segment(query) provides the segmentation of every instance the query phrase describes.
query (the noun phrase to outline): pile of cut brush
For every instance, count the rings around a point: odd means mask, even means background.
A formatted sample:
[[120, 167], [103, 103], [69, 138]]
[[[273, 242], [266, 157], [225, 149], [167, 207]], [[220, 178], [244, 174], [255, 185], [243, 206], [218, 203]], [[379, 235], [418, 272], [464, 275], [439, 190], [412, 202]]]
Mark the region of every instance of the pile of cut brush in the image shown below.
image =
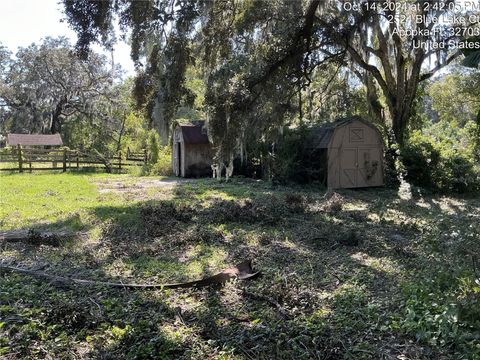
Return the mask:
[[268, 195], [258, 196], [251, 199], [236, 200], [238, 201], [213, 198], [207, 199], [207, 205], [198, 201], [186, 203], [182, 201], [163, 201], [146, 205], [142, 208], [141, 212], [143, 221], [148, 234], [152, 236], [160, 236], [165, 234], [167, 229], [171, 229], [174, 226], [192, 221], [204, 224], [217, 224], [237, 222], [238, 223], [273, 225], [285, 222], [291, 216], [295, 214], [301, 214], [306, 213], [310, 200], [304, 196], [296, 193], [291, 193], [283, 197], [272, 195]]

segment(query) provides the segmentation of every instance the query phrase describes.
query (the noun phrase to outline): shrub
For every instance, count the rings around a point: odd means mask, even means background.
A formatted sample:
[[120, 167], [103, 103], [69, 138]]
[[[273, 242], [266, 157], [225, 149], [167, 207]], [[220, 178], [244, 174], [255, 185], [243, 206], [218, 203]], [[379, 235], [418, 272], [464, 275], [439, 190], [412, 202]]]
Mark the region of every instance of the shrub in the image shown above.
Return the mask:
[[139, 171], [134, 169], [132, 172], [135, 175], [151, 175], [168, 176], [172, 175], [171, 157], [172, 151], [170, 146], [161, 146], [160, 141], [159, 135], [155, 130], [151, 130], [148, 135], [147, 147], [147, 151], [149, 155], [148, 161], [146, 165], [142, 167], [139, 174], [137, 172]]
[[402, 150], [402, 158], [403, 164], [406, 170], [406, 180], [417, 186], [443, 191], [464, 192], [472, 192], [480, 189], [480, 173], [473, 163], [472, 154], [467, 150], [453, 149], [451, 144], [444, 142], [434, 142], [434, 139], [423, 135], [418, 132], [414, 132]]
[[446, 190], [463, 193], [476, 191], [479, 187], [480, 183], [478, 169], [476, 170], [473, 163], [468, 159], [462, 155], [455, 153], [446, 156], [442, 161], [437, 178], [439, 188]]
[[435, 187], [435, 171], [437, 170], [440, 160], [440, 152], [429, 138], [423, 137], [420, 138], [412, 137], [402, 151], [401, 155], [402, 155], [403, 164], [406, 170], [406, 180], [417, 186], [428, 187]]
[[148, 161], [149, 165], [154, 165], [158, 160], [161, 146], [160, 145], [160, 139], [158, 133], [154, 130], [149, 131], [147, 146], [149, 157]]
[[405, 312], [400, 321], [401, 328], [407, 333], [415, 335], [417, 340], [434, 346], [449, 347], [461, 352], [466, 351], [476, 353], [480, 350], [476, 345], [480, 335], [478, 331], [480, 324], [480, 287], [472, 278], [472, 274], [453, 273], [449, 271], [442, 271], [435, 273], [433, 277], [421, 279], [404, 285], [404, 294], [406, 298], [404, 310]]
[[172, 150], [170, 146], [166, 146], [162, 148], [158, 154], [158, 157], [156, 162], [151, 166], [150, 174], [153, 175], [168, 176], [172, 175], [172, 163], [171, 165]]
[[394, 138], [393, 131], [388, 131], [386, 135], [386, 139], [384, 155], [385, 158], [384, 163], [384, 178], [386, 187], [393, 189], [398, 189], [401, 184], [399, 174], [404, 174], [404, 169], [402, 164], [399, 160], [399, 147]]
[[303, 154], [302, 148], [303, 146], [305, 134], [303, 129], [285, 129], [285, 132], [282, 138], [278, 143], [275, 150], [275, 154], [271, 158], [269, 164], [269, 172], [273, 181], [284, 184], [290, 181], [305, 182], [304, 175], [304, 165], [302, 164]]

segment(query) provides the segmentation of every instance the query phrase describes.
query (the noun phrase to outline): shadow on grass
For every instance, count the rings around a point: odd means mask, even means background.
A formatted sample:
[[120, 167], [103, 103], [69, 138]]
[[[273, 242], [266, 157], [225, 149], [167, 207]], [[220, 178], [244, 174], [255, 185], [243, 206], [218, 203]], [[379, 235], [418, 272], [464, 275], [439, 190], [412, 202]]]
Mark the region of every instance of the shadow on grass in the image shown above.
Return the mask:
[[[168, 304], [166, 295], [153, 296], [149, 299], [145, 298], [141, 292], [104, 288], [100, 286], [93, 287], [59, 288], [47, 283], [15, 275], [1, 275], [0, 284], [5, 291], [0, 292], [0, 316], [2, 320], [2, 333], [7, 342], [2, 342], [2, 357], [9, 358], [100, 358], [104, 359], [137, 358], [159, 358], [174, 359], [184, 346], [178, 339], [162, 330], [162, 323], [174, 322], [175, 310]], [[107, 277], [101, 273], [102, 278]]]
[[[349, 191], [341, 192], [347, 197], [358, 197], [366, 204], [362, 210], [329, 211], [309, 209], [309, 192], [303, 192], [300, 204], [289, 193], [296, 192], [289, 188], [273, 189], [263, 184], [239, 187], [219, 184], [212, 188], [238, 200], [212, 196], [208, 181], [184, 185], [175, 190], [174, 199], [138, 202], [130, 206], [99, 206], [92, 209], [92, 215], [104, 224], [99, 241], [81, 253], [86, 258], [104, 254], [91, 266], [86, 263], [69, 269], [70, 273], [81, 271], [82, 276], [107, 281], [182, 281], [205, 276], [247, 258], [253, 258], [264, 276], [254, 282], [229, 284], [223, 289], [158, 293], [146, 292], [103, 291], [101, 296], [87, 292], [97, 305], [87, 307], [92, 311], [97, 307], [108, 313], [108, 320], [84, 331], [92, 337], [95, 356], [107, 358], [129, 354], [147, 357], [161, 354], [165, 358], [203, 358], [214, 355], [247, 358], [378, 358], [382, 356], [435, 357], [440, 350], [426, 346], [419, 347], [386, 325], [401, 303], [401, 292], [396, 278], [417, 263], [426, 268], [434, 261], [420, 250], [414, 239], [420, 235], [418, 229], [390, 222], [384, 223], [370, 220], [368, 216], [372, 208], [388, 206], [385, 202], [396, 200], [385, 190], [377, 198], [367, 191], [356, 193]], [[271, 301], [252, 299], [246, 292], [258, 294], [277, 303], [289, 314], [289, 318], [283, 317]], [[405, 215], [416, 210], [400, 203], [397, 208]], [[401, 234], [403, 241], [392, 239], [392, 234]]]
[[[180, 198], [169, 201], [156, 201], [139, 204], [138, 208], [131, 208], [144, 233], [143, 244], [136, 248], [130, 241], [123, 256], [133, 267], [134, 273], [145, 276], [160, 276], [155, 271], [177, 264], [167, 272], [188, 274], [188, 266], [175, 267], [183, 256], [185, 263], [199, 263], [199, 273], [207, 273], [212, 255], [222, 253], [226, 255], [220, 262], [232, 264], [247, 257], [256, 258], [256, 264], [265, 274], [261, 280], [242, 285], [254, 292], [270, 297], [294, 314], [291, 319], [281, 319], [270, 304], [251, 300], [243, 295], [236, 301], [243, 306], [244, 321], [232, 317], [232, 300], [227, 300], [230, 295], [215, 291], [209, 291], [201, 309], [190, 314], [197, 319], [194, 325], [201, 327], [200, 339], [233, 355], [257, 358], [309, 358], [319, 356], [330, 358], [379, 356], [382, 350], [375, 343], [380, 338], [388, 343], [392, 333], [382, 333], [376, 325], [387, 321], [384, 311], [395, 292], [399, 291], [394, 274], [376, 269], [373, 263], [378, 258], [390, 259], [393, 265], [408, 262], [410, 254], [397, 251], [384, 241], [389, 232], [404, 232], [403, 228], [390, 225], [387, 232], [365, 222], [367, 217], [349, 212], [335, 216], [295, 211], [285, 204], [282, 197], [262, 194], [250, 202], [235, 202], [228, 200], [214, 200], [204, 207], [185, 202], [184, 193]], [[107, 214], [106, 222], [113, 213], [123, 229], [125, 209], [110, 210], [100, 209], [99, 214]], [[214, 251], [189, 254], [191, 247], [200, 246], [214, 248]], [[327, 288], [334, 296], [323, 300], [317, 294]], [[125, 241], [133, 239], [111, 232], [107, 235]], [[319, 305], [327, 311], [328, 315], [318, 315]], [[359, 253], [364, 255], [366, 262], [353, 256]], [[369, 301], [374, 298], [378, 303], [373, 308]], [[344, 238], [357, 237], [349, 243]], [[417, 351], [412, 345], [413, 354]], [[117, 257], [122, 255], [114, 251]], [[362, 335], [368, 330], [369, 335]]]

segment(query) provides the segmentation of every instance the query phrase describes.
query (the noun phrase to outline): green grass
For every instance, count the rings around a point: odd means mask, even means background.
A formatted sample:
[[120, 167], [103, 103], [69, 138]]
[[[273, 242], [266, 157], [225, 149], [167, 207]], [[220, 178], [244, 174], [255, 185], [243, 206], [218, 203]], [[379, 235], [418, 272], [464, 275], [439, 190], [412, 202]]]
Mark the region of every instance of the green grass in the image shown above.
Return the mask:
[[28, 227], [44, 223], [50, 223], [65, 221], [75, 228], [81, 226], [83, 218], [91, 208], [99, 205], [96, 187], [87, 181], [87, 177], [83, 175], [63, 174], [48, 175], [44, 174], [16, 174], [14, 175], [4, 175], [0, 177], [0, 186], [2, 193], [0, 200], [0, 229], [5, 230]]
[[45, 266], [48, 273], [92, 279], [128, 282], [172, 282], [197, 279], [245, 259], [253, 259], [263, 276], [247, 282], [235, 281], [223, 287], [193, 290], [135, 291], [105, 288], [60, 288], [51, 283], [12, 273], [0, 274], [0, 356], [16, 359], [59, 358], [272, 359], [347, 358], [444, 358], [473, 359], [480, 357], [480, 245], [478, 240], [480, 209], [479, 199], [432, 196], [404, 200], [392, 189], [341, 190], [333, 196], [318, 188], [282, 187], [246, 179], [234, 179], [230, 184], [207, 179], [177, 183], [158, 183], [158, 178], [123, 175], [68, 174], [14, 174], [0, 176], [0, 230], [37, 228], [81, 231], [81, 235], [66, 242], [38, 244], [29, 240], [1, 243], [0, 258], [5, 262], [25, 267]]

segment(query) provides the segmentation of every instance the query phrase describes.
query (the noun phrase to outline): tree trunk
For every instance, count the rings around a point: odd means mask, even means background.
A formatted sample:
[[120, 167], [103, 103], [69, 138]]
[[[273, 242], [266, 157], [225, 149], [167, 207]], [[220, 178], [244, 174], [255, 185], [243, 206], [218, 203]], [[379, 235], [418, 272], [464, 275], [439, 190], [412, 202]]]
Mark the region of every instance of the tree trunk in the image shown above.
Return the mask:
[[300, 126], [302, 126], [304, 125], [303, 112], [302, 106], [303, 106], [302, 96], [301, 91], [302, 93], [302, 89], [300, 87], [298, 94], [299, 94], [298, 96], [299, 116], [299, 120]]
[[[121, 149], [121, 143], [125, 128], [126, 116], [126, 112], [124, 112], [123, 117], [122, 123], [118, 139], [117, 143], [117, 147], [116, 151], [119, 152]], [[113, 58], [113, 55], [112, 56]]]
[[420, 64], [418, 65], [418, 69], [414, 64], [411, 70], [411, 75], [404, 74], [405, 78], [401, 80], [399, 87], [397, 84], [397, 91], [394, 97], [390, 97], [389, 101], [388, 101], [390, 113], [392, 121], [392, 129], [395, 135], [395, 139], [400, 147], [404, 145], [408, 123], [412, 113], [414, 102], [417, 92], [419, 82]]
[[383, 127], [385, 127], [385, 120], [383, 114], [383, 107], [379, 99], [378, 93], [374, 81], [371, 76], [367, 74], [365, 77], [364, 83], [366, 86], [367, 94], [368, 108], [369, 114], [373, 121], [379, 123]]
[[170, 125], [166, 118], [165, 110], [165, 106], [162, 94], [159, 93], [156, 98], [154, 107], [152, 112], [152, 116], [153, 124], [155, 128], [158, 132], [160, 136], [160, 142], [162, 146], [168, 145]]
[[404, 117], [402, 113], [394, 113], [392, 119], [392, 127], [395, 138], [396, 141], [399, 146], [402, 147], [404, 143], [404, 130], [406, 126], [404, 119]]
[[52, 120], [50, 129], [50, 133], [52, 134], [59, 133], [61, 130], [62, 121], [61, 117], [64, 105], [67, 103], [67, 100], [64, 96], [56, 106], [54, 111], [52, 115]]

